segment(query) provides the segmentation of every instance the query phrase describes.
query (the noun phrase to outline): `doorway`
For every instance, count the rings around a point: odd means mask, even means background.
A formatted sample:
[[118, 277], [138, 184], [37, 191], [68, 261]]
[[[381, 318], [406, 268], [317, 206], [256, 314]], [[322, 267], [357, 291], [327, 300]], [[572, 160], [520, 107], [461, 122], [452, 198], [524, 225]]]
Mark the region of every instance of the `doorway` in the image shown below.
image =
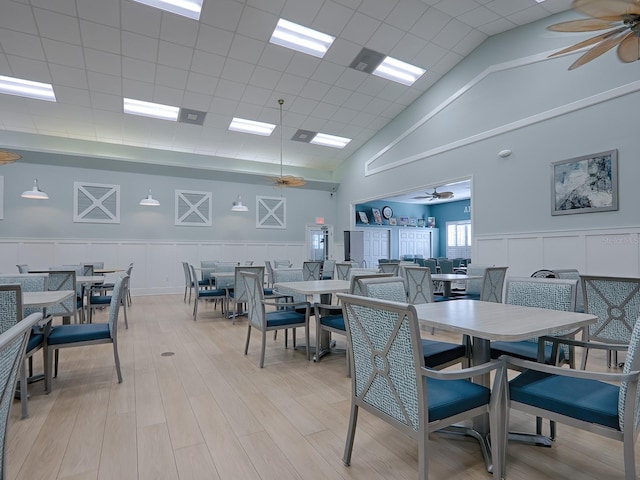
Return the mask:
[[322, 261], [333, 258], [334, 242], [334, 233], [332, 225], [306, 225], [306, 233], [305, 250], [307, 254], [307, 259], [311, 261]]

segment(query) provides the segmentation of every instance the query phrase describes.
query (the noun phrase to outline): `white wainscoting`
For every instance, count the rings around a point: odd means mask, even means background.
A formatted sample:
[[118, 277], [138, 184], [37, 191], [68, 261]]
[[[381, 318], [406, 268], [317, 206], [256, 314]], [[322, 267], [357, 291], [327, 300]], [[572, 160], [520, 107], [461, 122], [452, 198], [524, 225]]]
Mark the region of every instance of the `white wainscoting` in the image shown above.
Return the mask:
[[181, 262], [186, 261], [199, 267], [201, 260], [238, 261], [242, 262], [252, 260], [255, 265], [264, 265], [264, 260], [289, 259], [295, 265], [301, 265], [305, 257], [305, 242], [224, 242], [118, 241], [59, 239], [0, 239], [0, 273], [17, 273], [17, 264], [25, 264], [35, 267], [45, 267], [53, 265], [104, 262], [105, 267], [117, 267], [126, 268], [130, 263], [134, 263], [131, 281], [131, 290], [133, 295], [146, 295], [180, 293], [184, 291], [184, 276]]
[[585, 274], [630, 277], [640, 277], [640, 227], [629, 227], [625, 228], [581, 230], [577, 231], [549, 232], [496, 235], [475, 235], [472, 255], [473, 263], [509, 266], [508, 276], [529, 276], [538, 269], [575, 268]]

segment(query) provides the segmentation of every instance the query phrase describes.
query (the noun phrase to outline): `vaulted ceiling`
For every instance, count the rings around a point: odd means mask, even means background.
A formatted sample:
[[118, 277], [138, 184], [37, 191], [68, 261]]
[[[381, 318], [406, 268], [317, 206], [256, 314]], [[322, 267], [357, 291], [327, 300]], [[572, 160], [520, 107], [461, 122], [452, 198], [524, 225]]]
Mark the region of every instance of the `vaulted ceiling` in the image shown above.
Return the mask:
[[[284, 98], [283, 157], [284, 165], [331, 172], [488, 37], [570, 8], [570, 0], [393, 0], [204, 0], [200, 21], [165, 12], [128, 0], [0, 0], [0, 75], [51, 83], [57, 99], [55, 103], [0, 94], [0, 148], [24, 152], [30, 150], [92, 155], [153, 162], [155, 156], [167, 165], [189, 165], [198, 157], [200, 167], [233, 169], [234, 163], [249, 171], [279, 173], [280, 149], [279, 126], [269, 138], [228, 131], [233, 116], [279, 125], [278, 98]], [[280, 17], [337, 37], [323, 60], [269, 43], [269, 39]], [[426, 69], [426, 73], [410, 87], [348, 68], [363, 46]], [[202, 126], [123, 114], [123, 97], [165, 104], [207, 112]], [[345, 149], [339, 149], [289, 141], [298, 128], [352, 139]]]

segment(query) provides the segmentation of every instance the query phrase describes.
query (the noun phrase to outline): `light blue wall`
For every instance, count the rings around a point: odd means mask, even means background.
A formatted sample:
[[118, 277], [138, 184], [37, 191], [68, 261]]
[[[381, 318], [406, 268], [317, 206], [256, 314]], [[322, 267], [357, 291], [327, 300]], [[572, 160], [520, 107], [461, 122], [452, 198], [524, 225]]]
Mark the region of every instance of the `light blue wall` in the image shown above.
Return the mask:
[[[316, 217], [324, 217], [326, 224], [334, 223], [337, 201], [329, 192], [300, 188], [278, 189], [270, 186], [265, 176], [264, 185], [236, 183], [216, 180], [217, 173], [174, 168], [172, 176], [155, 174], [152, 166], [147, 166], [148, 172], [137, 172], [125, 167], [119, 171], [56, 165], [64, 162], [55, 155], [48, 155], [49, 164], [30, 163], [28, 158], [0, 168], [0, 175], [4, 176], [4, 220], [0, 220], [0, 238], [58, 238], [213, 241], [220, 240], [259, 241], [269, 242], [290, 241], [305, 242], [305, 224], [313, 224]], [[121, 224], [73, 223], [73, 186], [75, 181], [119, 185], [121, 198]], [[174, 207], [175, 189], [212, 192], [213, 204], [212, 213], [213, 227], [174, 226]], [[285, 196], [287, 200], [287, 229], [256, 229], [256, 195], [277, 197]], [[40, 187], [50, 196], [50, 201], [24, 200], [19, 194], [32, 187], [34, 178], [38, 179]], [[148, 192], [150, 187], [155, 199], [161, 202], [161, 207], [142, 207], [139, 202]], [[231, 205], [240, 194], [243, 202], [250, 208], [248, 213], [231, 212]]]
[[[578, 54], [547, 60], [549, 53], [586, 38], [589, 34], [556, 34], [545, 30], [547, 25], [576, 17], [572, 12], [548, 18], [490, 38], [478, 48], [350, 158], [342, 167], [338, 214], [339, 229], [347, 228], [352, 220], [348, 206], [388, 195], [445, 183], [468, 177], [472, 180], [472, 218], [474, 234], [490, 235], [638, 226], [640, 164], [637, 158], [637, 123], [633, 106], [640, 103], [640, 81], [640, 62], [622, 64], [613, 51], [574, 71], [566, 70]], [[594, 214], [551, 216], [551, 162], [613, 149], [619, 152], [619, 211]], [[414, 161], [382, 172], [365, 176], [365, 165], [369, 162], [382, 167], [406, 158]], [[507, 148], [514, 152], [509, 158], [500, 158], [496, 153]], [[395, 146], [391, 145], [402, 134], [407, 135]], [[414, 130], [425, 119], [429, 120]]]
[[435, 216], [435, 225], [439, 230], [439, 249], [436, 253], [436, 256], [446, 256], [446, 222], [457, 221], [470, 220], [470, 200], [466, 199], [466, 200], [436, 204], [431, 206], [431, 216]]

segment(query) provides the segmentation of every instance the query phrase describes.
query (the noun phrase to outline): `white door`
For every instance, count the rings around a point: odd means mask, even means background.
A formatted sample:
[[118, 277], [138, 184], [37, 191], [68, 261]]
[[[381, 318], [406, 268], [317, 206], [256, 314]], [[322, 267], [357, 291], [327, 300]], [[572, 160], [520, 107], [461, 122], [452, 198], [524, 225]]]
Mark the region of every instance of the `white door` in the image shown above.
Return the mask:
[[333, 226], [329, 225], [306, 225], [306, 245], [307, 259], [313, 261], [321, 261], [334, 258], [333, 254], [334, 246]]
[[390, 254], [390, 231], [385, 229], [377, 228], [363, 229], [364, 235], [364, 260], [367, 268], [376, 268], [378, 264], [378, 259], [383, 258], [389, 258]]
[[403, 255], [423, 255], [423, 258], [428, 258], [432, 256], [432, 250], [431, 231], [426, 229], [408, 228], [398, 229], [399, 235], [399, 255], [401, 259]]

